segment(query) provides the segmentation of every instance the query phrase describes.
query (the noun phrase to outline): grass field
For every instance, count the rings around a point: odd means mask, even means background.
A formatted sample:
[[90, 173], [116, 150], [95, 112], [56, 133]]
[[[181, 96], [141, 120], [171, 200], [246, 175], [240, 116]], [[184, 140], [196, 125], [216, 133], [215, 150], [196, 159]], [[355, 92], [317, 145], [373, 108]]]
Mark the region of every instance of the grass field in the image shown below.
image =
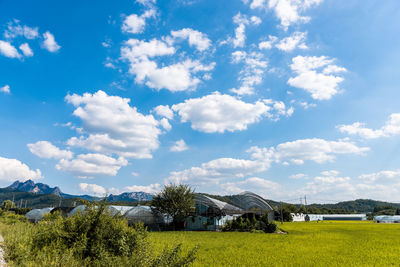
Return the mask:
[[370, 222], [327, 222], [293, 223], [286, 223], [280, 226], [289, 234], [273, 234], [229, 232], [157, 232], [151, 233], [151, 240], [158, 249], [163, 248], [165, 244], [181, 242], [186, 248], [191, 248], [196, 245], [200, 246], [195, 266], [400, 266], [400, 224], [378, 224]]

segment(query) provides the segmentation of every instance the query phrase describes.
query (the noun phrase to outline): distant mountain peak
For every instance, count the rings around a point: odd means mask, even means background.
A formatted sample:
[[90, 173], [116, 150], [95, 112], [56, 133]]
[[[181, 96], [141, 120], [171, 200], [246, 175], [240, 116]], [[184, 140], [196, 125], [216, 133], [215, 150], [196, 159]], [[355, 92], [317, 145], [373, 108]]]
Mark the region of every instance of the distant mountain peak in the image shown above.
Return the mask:
[[18, 191], [29, 192], [39, 194], [51, 194], [58, 195], [58, 197], [61, 193], [61, 191], [59, 187], [55, 187], [53, 188], [46, 184], [40, 183], [36, 183], [32, 180], [28, 180], [24, 182], [16, 181], [9, 186], [7, 187]]

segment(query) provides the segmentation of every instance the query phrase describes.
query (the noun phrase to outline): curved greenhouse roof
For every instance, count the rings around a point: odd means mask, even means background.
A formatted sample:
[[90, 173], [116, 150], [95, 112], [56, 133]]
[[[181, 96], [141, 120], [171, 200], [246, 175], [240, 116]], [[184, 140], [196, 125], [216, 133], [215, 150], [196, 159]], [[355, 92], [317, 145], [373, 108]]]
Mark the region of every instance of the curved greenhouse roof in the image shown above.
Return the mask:
[[273, 208], [260, 196], [254, 193], [246, 191], [238, 195], [233, 196], [232, 200], [233, 204], [247, 211], [255, 210], [264, 211], [262, 212], [269, 211], [273, 211]]
[[136, 206], [127, 211], [124, 216], [128, 221], [131, 224], [141, 222], [148, 225], [154, 224], [159, 222], [159, 218], [153, 212], [150, 207], [146, 206]]
[[35, 222], [37, 222], [43, 219], [44, 215], [48, 214], [49, 213], [53, 210], [53, 207], [49, 207], [49, 208], [38, 209], [34, 209], [25, 214], [25, 217], [29, 220]]
[[234, 214], [238, 214], [243, 212], [244, 211], [240, 208], [222, 201], [200, 194], [196, 194], [195, 197], [195, 201], [196, 205], [198, 205], [206, 207], [203, 211], [201, 207], [197, 207], [200, 208], [200, 213], [215, 213]]
[[[82, 214], [84, 214], [86, 209], [86, 206], [84, 205], [80, 205], [76, 207], [69, 213], [69, 216], [72, 216], [78, 213], [79, 211]], [[106, 210], [111, 216], [114, 216], [120, 214], [120, 211], [114, 207], [112, 206], [108, 206], [107, 205]]]

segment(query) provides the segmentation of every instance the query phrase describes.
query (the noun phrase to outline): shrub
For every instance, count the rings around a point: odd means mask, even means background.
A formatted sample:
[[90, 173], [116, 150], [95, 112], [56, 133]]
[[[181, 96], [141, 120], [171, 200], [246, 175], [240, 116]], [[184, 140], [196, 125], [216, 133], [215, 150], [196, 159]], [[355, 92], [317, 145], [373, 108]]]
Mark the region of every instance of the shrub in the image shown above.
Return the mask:
[[[277, 228], [276, 224], [268, 221], [268, 214], [266, 214], [262, 216], [257, 216], [254, 214], [250, 214], [250, 216], [247, 214], [244, 215], [231, 221], [227, 221], [225, 225], [223, 226], [222, 231], [238, 231], [255, 232], [262, 231], [266, 233], [272, 233], [276, 232]], [[244, 216], [247, 218], [243, 219], [243, 217]]]
[[79, 213], [67, 218], [62, 218], [61, 213], [47, 214], [43, 220], [36, 225], [25, 223], [25, 228], [20, 224], [16, 226], [16, 230], [5, 235], [8, 260], [19, 266], [144, 266], [183, 266], [188, 265], [194, 261], [197, 247], [185, 255], [183, 255], [179, 244], [171, 249], [164, 249], [160, 256], [155, 255], [148, 240], [148, 233], [142, 224], [138, 224], [133, 227], [129, 227], [126, 220], [119, 216], [111, 216], [107, 211], [104, 201], [97, 207], [92, 204], [88, 205], [84, 214]]

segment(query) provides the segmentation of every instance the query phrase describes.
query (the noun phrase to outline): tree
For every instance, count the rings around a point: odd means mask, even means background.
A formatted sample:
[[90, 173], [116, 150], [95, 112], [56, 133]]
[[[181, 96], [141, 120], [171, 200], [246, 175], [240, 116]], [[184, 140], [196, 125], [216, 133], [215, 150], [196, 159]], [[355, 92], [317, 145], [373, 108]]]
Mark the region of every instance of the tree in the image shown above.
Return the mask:
[[10, 200], [7, 200], [3, 201], [3, 202], [1, 206], [2, 209], [7, 211], [11, 209], [16, 207], [14, 202]]
[[194, 192], [190, 186], [181, 184], [178, 185], [172, 184], [165, 186], [153, 199], [151, 204], [157, 211], [161, 213], [170, 215], [172, 217], [174, 225], [176, 226], [183, 222], [186, 217], [192, 212], [194, 211]]

